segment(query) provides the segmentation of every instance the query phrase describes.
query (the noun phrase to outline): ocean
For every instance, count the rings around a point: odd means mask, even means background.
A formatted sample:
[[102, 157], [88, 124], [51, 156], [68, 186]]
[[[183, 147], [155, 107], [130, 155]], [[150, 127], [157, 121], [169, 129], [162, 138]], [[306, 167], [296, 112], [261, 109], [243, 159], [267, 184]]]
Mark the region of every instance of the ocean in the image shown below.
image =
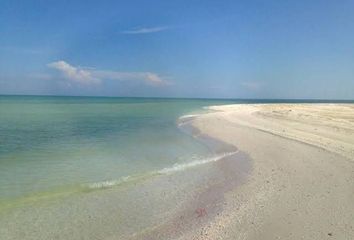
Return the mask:
[[123, 182], [133, 177], [137, 177], [172, 167], [213, 157], [208, 148], [178, 128], [177, 119], [186, 114], [193, 114], [203, 112], [205, 106], [232, 103], [236, 101], [214, 100], [127, 98], [83, 97], [48, 97], [26, 96], [1, 96], [0, 101], [0, 203], [48, 193], [74, 189], [78, 191], [87, 188], [110, 187]]
[[[207, 163], [229, 156], [233, 150], [217, 151], [208, 143], [193, 136], [192, 132], [180, 125], [189, 117], [209, 111], [206, 107], [215, 105], [246, 103], [313, 102], [334, 102], [332, 101], [294, 100], [224, 100], [202, 99], [127, 98], [95, 97], [20, 96], [19, 96], [0, 96], [0, 235], [5, 239], [106, 239], [113, 235], [119, 240], [145, 231], [174, 216], [177, 209], [191, 201], [195, 197], [194, 193], [202, 191], [211, 179], [221, 179], [217, 168], [207, 167]], [[38, 231], [32, 232], [31, 227], [34, 223], [38, 227]], [[174, 177], [170, 173], [181, 172]], [[240, 155], [241, 160], [247, 158]], [[98, 236], [91, 237], [92, 233]]]

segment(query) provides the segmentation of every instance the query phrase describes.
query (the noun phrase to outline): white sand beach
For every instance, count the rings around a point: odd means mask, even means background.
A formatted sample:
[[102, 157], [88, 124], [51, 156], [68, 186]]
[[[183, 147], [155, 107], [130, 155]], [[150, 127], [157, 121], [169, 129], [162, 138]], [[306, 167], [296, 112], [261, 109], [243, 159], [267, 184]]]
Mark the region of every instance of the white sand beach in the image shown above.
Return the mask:
[[233, 145], [250, 156], [253, 162], [253, 169], [246, 183], [227, 193], [225, 197], [224, 210], [209, 225], [185, 235], [180, 239], [319, 239], [354, 239], [354, 104], [275, 104], [253, 105], [242, 104], [210, 107], [214, 112], [208, 113], [195, 118], [193, 125], [203, 133]]
[[25, 203], [2, 212], [0, 216], [0, 238], [5, 240], [26, 239], [30, 240], [47, 239], [78, 239], [141, 240], [173, 239], [186, 240], [195, 239], [226, 240], [245, 239], [249, 240], [292, 239], [354, 239], [354, 104], [240, 104], [209, 107], [212, 111], [198, 115], [181, 118], [179, 124], [186, 124], [184, 130], [196, 137], [198, 141], [222, 153], [216, 157], [173, 166], [124, 184], [95, 190], [88, 190], [79, 193], [69, 192], [62, 196], [45, 199], [36, 202], [29, 198]]
[[70, 1], [0, 0], [0, 86], [0, 240], [304, 240], [354, 240], [354, 0], [338, 1], [251, 1], [247, 0], [229, 1], [134, 1]]

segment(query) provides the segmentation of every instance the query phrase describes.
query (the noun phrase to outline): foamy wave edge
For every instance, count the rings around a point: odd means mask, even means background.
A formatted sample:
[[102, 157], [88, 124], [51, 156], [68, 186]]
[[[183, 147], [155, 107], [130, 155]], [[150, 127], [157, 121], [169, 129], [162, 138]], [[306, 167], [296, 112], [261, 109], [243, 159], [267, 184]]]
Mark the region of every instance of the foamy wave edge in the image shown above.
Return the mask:
[[196, 117], [200, 115], [198, 114], [191, 114], [187, 115], [184, 115], [178, 118], [177, 123], [178, 126], [180, 127], [188, 123]]
[[221, 154], [208, 158], [201, 160], [196, 160], [191, 162], [185, 163], [181, 163], [175, 164], [171, 167], [165, 168], [161, 170], [158, 171], [159, 174], [165, 174], [180, 171], [184, 170], [188, 168], [194, 167], [200, 165], [212, 162], [215, 162], [222, 159], [223, 158], [230, 156], [238, 152], [236, 151], [232, 152], [229, 152]]
[[147, 174], [138, 176], [126, 176], [121, 178], [117, 180], [108, 180], [100, 182], [92, 183], [85, 186], [89, 188], [90, 189], [100, 189], [109, 188], [123, 184], [129, 182], [138, 180], [148, 176], [160, 175], [171, 174], [175, 172], [181, 171], [204, 164], [218, 161], [226, 157], [233, 155], [237, 153], [237, 151], [232, 151], [234, 152], [229, 152], [221, 154], [219, 154], [215, 156], [190, 162], [186, 163], [177, 163], [170, 167], [167, 167], [157, 171], [151, 172]]
[[87, 185], [88, 188], [90, 189], [94, 189], [107, 188], [119, 185], [130, 180], [131, 180], [131, 176], [126, 176], [116, 180], [108, 180], [100, 182], [92, 183]]
[[[91, 189], [100, 189], [109, 188], [123, 184], [128, 182], [135, 181], [147, 176], [150, 176], [166, 174], [170, 174], [174, 172], [182, 171], [196, 166], [212, 162], [215, 162], [229, 156], [236, 154], [239, 151], [231, 151], [233, 152], [228, 152], [216, 155], [211, 157], [193, 161], [185, 163], [177, 163], [170, 167], [167, 167], [160, 170], [144, 174], [145, 175], [126, 176], [121, 178], [117, 180], [108, 180], [100, 182], [92, 183], [85, 186]], [[188, 114], [182, 116], [178, 118], [177, 123], [178, 126], [181, 127], [186, 124], [190, 123], [190, 121], [202, 114]], [[210, 105], [202, 108], [208, 110], [210, 107]]]

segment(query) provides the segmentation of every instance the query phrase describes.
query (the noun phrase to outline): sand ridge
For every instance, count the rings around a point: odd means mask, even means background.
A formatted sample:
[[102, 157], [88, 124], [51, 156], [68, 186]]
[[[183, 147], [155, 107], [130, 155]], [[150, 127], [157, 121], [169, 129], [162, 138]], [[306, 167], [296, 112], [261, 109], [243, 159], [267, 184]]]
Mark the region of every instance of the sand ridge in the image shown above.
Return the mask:
[[293, 139], [320, 147], [339, 154], [349, 159], [354, 160], [354, 104], [249, 104], [251, 105], [244, 104], [242, 105], [231, 105], [210, 107], [210, 109], [221, 111], [219, 115], [223, 117], [227, 120], [241, 125], [251, 127], [281, 136]]
[[249, 154], [253, 161], [253, 171], [247, 182], [226, 194], [223, 212], [205, 227], [186, 234], [179, 239], [294, 239], [354, 239], [354, 165], [352, 153], [353, 147], [353, 105], [313, 104], [275, 104], [251, 105], [230, 105], [211, 107], [215, 111], [207, 114], [201, 115], [195, 119], [193, 124], [203, 133], [226, 142]]

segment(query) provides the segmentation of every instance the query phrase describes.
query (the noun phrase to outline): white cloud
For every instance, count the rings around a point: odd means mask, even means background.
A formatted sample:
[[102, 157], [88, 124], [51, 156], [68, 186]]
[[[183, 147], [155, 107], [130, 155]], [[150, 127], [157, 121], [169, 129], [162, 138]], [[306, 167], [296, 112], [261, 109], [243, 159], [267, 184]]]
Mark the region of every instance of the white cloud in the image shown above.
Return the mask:
[[55, 69], [61, 72], [64, 77], [69, 80], [81, 84], [99, 84], [102, 80], [98, 78], [93, 76], [91, 72], [89, 70], [85, 70], [71, 65], [64, 61], [56, 61], [58, 62], [53, 62], [48, 64], [47, 66], [51, 68]]
[[141, 81], [146, 84], [155, 86], [162, 85], [166, 85], [171, 84], [155, 73], [149, 72], [124, 72], [104, 70], [97, 70], [93, 68], [89, 68], [75, 67], [64, 61], [58, 61], [47, 64], [47, 66], [57, 70], [69, 81], [85, 85], [99, 84], [106, 80], [129, 81]]
[[130, 30], [122, 31], [123, 34], [143, 34], [159, 32], [163, 31], [168, 29], [168, 27], [152, 27], [148, 28], [138, 28]]

